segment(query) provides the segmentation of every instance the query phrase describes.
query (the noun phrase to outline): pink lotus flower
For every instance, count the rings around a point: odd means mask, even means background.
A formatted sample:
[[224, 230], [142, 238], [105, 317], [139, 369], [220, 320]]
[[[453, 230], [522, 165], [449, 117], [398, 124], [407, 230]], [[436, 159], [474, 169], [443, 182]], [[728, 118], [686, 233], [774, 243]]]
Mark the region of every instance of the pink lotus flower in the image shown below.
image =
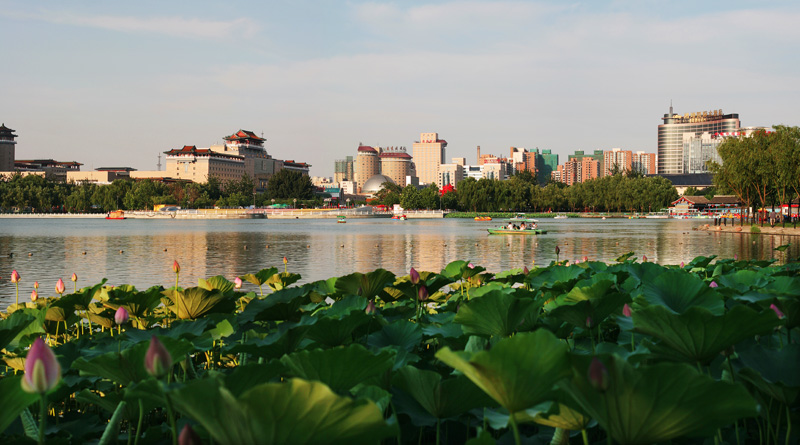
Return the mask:
[[21, 278], [19, 274], [16, 270], [13, 270], [11, 274], [10, 279], [11, 282], [16, 284], [20, 282]]
[[583, 262], [587, 262], [588, 261], [588, 257], [586, 256], [583, 257]]
[[632, 312], [630, 307], [627, 303], [625, 304], [624, 304], [622, 312], [624, 316], [629, 317], [633, 316], [632, 315]]
[[114, 318], [117, 325], [122, 325], [128, 322], [129, 320], [129, 313], [124, 307], [120, 306], [115, 313], [115, 317]]
[[77, 273], [73, 273], [70, 279], [72, 280], [70, 281], [77, 282], [78, 278], [76, 274]]
[[239, 289], [241, 289], [243, 282], [240, 277], [236, 276], [234, 280], [234, 288], [238, 290]]
[[680, 268], [683, 269], [685, 267], [685, 263], [682, 261], [680, 264]]
[[718, 286], [718, 284], [714, 281], [712, 281], [709, 285], [710, 288], [717, 288]]
[[588, 316], [585, 321], [585, 325], [587, 328], [591, 328], [593, 325], [593, 320], [591, 316]]
[[173, 272], [177, 274], [179, 273], [181, 269], [179, 263], [176, 261], [178, 260], [174, 260], [172, 267]]
[[65, 291], [65, 285], [62, 279], [60, 277], [56, 283], [55, 290], [57, 294], [62, 295]]
[[24, 376], [21, 383], [22, 388], [25, 392], [43, 394], [54, 388], [59, 382], [61, 378], [61, 368], [57, 359], [52, 351], [40, 337], [36, 339], [28, 352], [25, 363], [25, 369]]
[[150, 344], [145, 356], [145, 368], [148, 374], [157, 378], [164, 376], [172, 367], [172, 358], [170, 354], [161, 342], [154, 336], [152, 336]]
[[526, 275], [530, 274], [529, 273], [529, 270], [525, 265], [523, 269], [523, 274]]
[[596, 357], [593, 358], [588, 370], [588, 379], [593, 388], [601, 392], [603, 392], [608, 389], [610, 382], [608, 370], [602, 362]]
[[415, 285], [419, 283], [420, 277], [419, 273], [412, 267], [409, 273], [411, 282]]
[[734, 261], [738, 261], [738, 254], [734, 254]]
[[424, 285], [419, 287], [418, 296], [419, 301], [423, 301], [427, 300], [429, 296], [427, 288]]
[[32, 292], [30, 297], [32, 302], [36, 302], [38, 299], [38, 292], [34, 289]]
[[643, 262], [647, 262], [648, 260], [646, 256], [647, 255], [643, 255], [642, 260]]
[[202, 441], [199, 436], [191, 427], [188, 423], [182, 429], [178, 439], [178, 445], [202, 445]]
[[369, 315], [375, 314], [377, 313], [377, 309], [375, 304], [373, 300], [370, 300], [367, 306], [366, 305], [365, 313]]
[[473, 269], [475, 268], [474, 264], [470, 262], [469, 264], [468, 262], [468, 268]]
[[774, 303], [770, 305], [770, 309], [771, 309], [775, 312], [779, 319], [781, 319], [785, 317], [785, 315]]

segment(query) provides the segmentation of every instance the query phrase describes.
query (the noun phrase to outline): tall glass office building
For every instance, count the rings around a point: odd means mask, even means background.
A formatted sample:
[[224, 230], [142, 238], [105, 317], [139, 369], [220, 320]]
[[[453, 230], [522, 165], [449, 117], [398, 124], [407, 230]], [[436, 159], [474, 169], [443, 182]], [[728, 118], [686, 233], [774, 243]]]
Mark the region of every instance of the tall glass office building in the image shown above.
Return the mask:
[[691, 134], [697, 138], [704, 132], [713, 133], [736, 132], [740, 127], [739, 114], [723, 114], [722, 110], [718, 110], [688, 113], [683, 115], [674, 114], [670, 105], [670, 112], [661, 119], [665, 122], [658, 126], [658, 147], [657, 151], [658, 157], [658, 174], [675, 174], [690, 173], [685, 171], [684, 152], [684, 134]]

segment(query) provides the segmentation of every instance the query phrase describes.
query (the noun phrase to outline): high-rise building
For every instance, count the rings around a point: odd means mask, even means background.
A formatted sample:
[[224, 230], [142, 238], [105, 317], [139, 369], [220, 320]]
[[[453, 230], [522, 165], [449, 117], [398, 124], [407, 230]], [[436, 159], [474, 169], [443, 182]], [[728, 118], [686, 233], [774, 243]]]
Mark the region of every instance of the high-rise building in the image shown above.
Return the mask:
[[463, 164], [455, 163], [445, 164], [440, 165], [439, 174], [439, 179], [437, 184], [440, 190], [445, 186], [449, 184], [457, 188], [459, 182], [465, 178], [465, 167]]
[[536, 161], [538, 152], [528, 151], [527, 149], [519, 147], [510, 147], [510, 154], [509, 158], [513, 163], [513, 168], [515, 172], [527, 171], [536, 176]]
[[388, 147], [382, 150], [378, 156], [380, 160], [380, 174], [384, 175], [392, 179], [395, 184], [403, 188], [406, 184], [406, 177], [411, 175], [411, 157], [407, 152], [405, 147]]
[[15, 147], [16, 143], [15, 139], [17, 136], [14, 132], [14, 130], [7, 127], [3, 123], [0, 127], [0, 171], [10, 171], [14, 170], [15, 152]]
[[602, 176], [607, 176], [616, 171], [622, 173], [634, 170], [633, 169], [633, 153], [629, 150], [623, 150], [619, 148], [613, 148], [611, 151], [604, 151]]
[[421, 184], [437, 183], [439, 178], [439, 166], [445, 163], [445, 149], [447, 146], [447, 141], [438, 138], [438, 133], [421, 133], [420, 140], [414, 143], [412, 147], [413, 151], [413, 156], [417, 175]]
[[600, 177], [601, 169], [601, 162], [597, 160], [592, 156], [585, 156], [581, 157], [572, 157], [562, 166], [557, 167], [560, 172], [560, 181], [570, 185], [577, 183], [583, 182]]
[[333, 181], [338, 184], [344, 181], [352, 181], [354, 178], [353, 172], [354, 168], [354, 162], [352, 156], [348, 156], [344, 159], [335, 160], [335, 164], [334, 177]]
[[357, 150], [357, 154], [355, 164], [354, 181], [356, 184], [356, 191], [359, 192], [368, 179], [380, 173], [379, 151], [372, 147], [360, 144]]
[[536, 150], [536, 159], [537, 179], [540, 185], [544, 185], [547, 181], [557, 169], [559, 164], [559, 159], [558, 154], [553, 154], [550, 149], [543, 149], [539, 155], [538, 151], [538, 147]]
[[646, 175], [651, 175], [656, 174], [656, 153], [646, 153], [643, 151], [638, 151], [633, 154], [632, 169], [634, 171]]
[[739, 114], [723, 114], [722, 110], [717, 110], [689, 113], [682, 115], [672, 113], [674, 107], [670, 106], [669, 113], [662, 116], [663, 124], [658, 126], [657, 170], [658, 174], [678, 174], [687, 173], [684, 169], [685, 163], [683, 157], [684, 152], [683, 145], [685, 133], [698, 137], [704, 132], [712, 133], [735, 132], [740, 128]]
[[[240, 130], [230, 135], [223, 138], [227, 143], [219, 145], [213, 145], [208, 148], [214, 152], [239, 156], [244, 157], [244, 173], [252, 178], [258, 190], [262, 190], [266, 189], [269, 178], [283, 168], [282, 162], [274, 159], [267, 152], [264, 146], [265, 138], [260, 137], [250, 130]], [[241, 176], [236, 179], [241, 180]]]

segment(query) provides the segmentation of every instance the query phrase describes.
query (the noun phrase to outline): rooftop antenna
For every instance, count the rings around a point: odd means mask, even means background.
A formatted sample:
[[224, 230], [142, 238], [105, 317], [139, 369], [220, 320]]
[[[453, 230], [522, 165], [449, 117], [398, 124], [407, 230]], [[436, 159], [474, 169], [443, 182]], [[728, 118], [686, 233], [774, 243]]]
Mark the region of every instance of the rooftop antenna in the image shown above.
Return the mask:
[[160, 171], [161, 171], [161, 155], [159, 152], [158, 157], [157, 170]]
[[673, 109], [672, 98], [670, 101], [670, 109], [669, 113], [671, 117], [673, 114]]

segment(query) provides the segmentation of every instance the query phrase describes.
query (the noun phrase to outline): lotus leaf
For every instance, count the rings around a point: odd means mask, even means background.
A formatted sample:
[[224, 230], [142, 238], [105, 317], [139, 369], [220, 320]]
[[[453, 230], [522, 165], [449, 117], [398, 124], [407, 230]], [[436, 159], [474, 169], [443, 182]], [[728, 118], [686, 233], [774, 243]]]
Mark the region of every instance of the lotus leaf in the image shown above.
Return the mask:
[[274, 267], [263, 269], [255, 274], [246, 274], [241, 276], [241, 278], [257, 286], [261, 287], [269, 278], [278, 273], [278, 269]]
[[[353, 339], [353, 334], [358, 328], [371, 322], [373, 318], [362, 310], [354, 310], [339, 318], [320, 316], [317, 321], [308, 333], [309, 338], [319, 343], [330, 347], [342, 345], [351, 343]], [[376, 328], [379, 326], [376, 322]]]
[[420, 370], [412, 366], [407, 366], [400, 369], [394, 376], [392, 381], [395, 386], [408, 394], [433, 417], [439, 419], [449, 418], [461, 415], [475, 408], [491, 404], [491, 401], [483, 391], [463, 375], [457, 376], [444, 380], [440, 374], [432, 371]]
[[707, 364], [723, 350], [749, 337], [769, 332], [780, 323], [772, 311], [757, 312], [747, 306], [737, 306], [723, 315], [715, 315], [703, 307], [693, 307], [680, 314], [676, 314], [661, 306], [651, 306], [633, 312], [634, 327], [636, 332], [647, 334], [661, 340], [655, 352], [666, 354], [691, 363]]
[[336, 392], [347, 391], [368, 378], [384, 373], [392, 368], [396, 354], [387, 350], [381, 350], [374, 354], [361, 345], [355, 344], [347, 347], [340, 347], [324, 350], [318, 349], [307, 351], [300, 351], [284, 356], [280, 360], [291, 376], [298, 377], [308, 380], [314, 380], [323, 382]]
[[380, 268], [366, 274], [356, 272], [352, 274], [341, 277], [336, 280], [335, 286], [338, 294], [342, 295], [359, 295], [368, 300], [376, 298], [382, 298], [387, 297], [383, 288], [391, 286], [395, 279], [395, 274]]
[[251, 354], [257, 357], [268, 359], [278, 358], [286, 354], [294, 352], [298, 346], [306, 337], [309, 331], [317, 321], [317, 319], [309, 316], [305, 316], [298, 322], [286, 322], [279, 324], [276, 329], [265, 335], [249, 336], [244, 344], [237, 343], [230, 345], [226, 345], [224, 349], [225, 353], [244, 353]]
[[274, 291], [281, 290], [298, 281], [301, 277], [301, 275], [287, 272], [282, 273], [278, 273], [273, 275], [268, 279], [264, 282]]
[[390, 426], [384, 421], [382, 413], [374, 403], [365, 399], [354, 400], [336, 395], [323, 383], [292, 379], [285, 383], [266, 383], [255, 386], [237, 398], [216, 380], [206, 379], [193, 382], [185, 387], [174, 392], [171, 396], [177, 409], [198, 422], [210, 433], [216, 443], [239, 445], [267, 443], [324, 444], [376, 443], [396, 434], [396, 426]]
[[558, 293], [569, 291], [578, 280], [588, 275], [588, 270], [576, 265], [568, 266], [557, 265], [544, 269], [537, 269], [528, 276], [527, 282], [533, 290], [538, 288], [551, 289]]
[[38, 319], [31, 314], [24, 311], [16, 311], [8, 317], [4, 319], [0, 319], [0, 350], [5, 348], [14, 341], [14, 339], [34, 322]]
[[737, 348], [737, 355], [745, 368], [740, 371], [739, 375], [757, 387], [760, 391], [786, 405], [792, 406], [797, 403], [800, 392], [800, 344], [792, 344], [786, 345], [780, 350], [764, 348], [753, 341], [745, 342]]
[[531, 333], [520, 333], [513, 337], [500, 340], [488, 351], [481, 351], [473, 354], [452, 352], [448, 347], [436, 352], [436, 357], [467, 376], [474, 383], [512, 414], [543, 402], [555, 383], [570, 374], [567, 346], [548, 331], [541, 329]]
[[566, 430], [582, 430], [587, 428], [592, 421], [592, 418], [559, 402], [546, 402], [536, 407], [515, 413], [515, 420], [520, 423], [529, 422], [533, 422], [538, 424]]
[[608, 370], [608, 388], [604, 393], [594, 388], [587, 377], [591, 357], [575, 356], [573, 368], [573, 377], [559, 385], [590, 415], [610, 434], [616, 444], [648, 444], [666, 441], [683, 436], [696, 437], [712, 436], [718, 428], [729, 424], [738, 419], [757, 415], [757, 404], [742, 385], [716, 381], [707, 376], [699, 374], [697, 370], [687, 364], [666, 363], [636, 368], [622, 359], [614, 356], [601, 358]]
[[515, 332], [522, 321], [527, 317], [537, 318], [543, 300], [537, 302], [530, 296], [532, 294], [521, 289], [514, 293], [505, 292], [496, 290], [479, 297], [474, 297], [469, 301], [462, 304], [454, 321], [462, 325], [465, 333], [487, 336], [507, 337]]
[[592, 326], [596, 326], [610, 315], [619, 312], [624, 304], [629, 301], [629, 297], [612, 289], [614, 283], [609, 280], [601, 280], [583, 288], [580, 283], [576, 284], [570, 292], [558, 298], [553, 302], [546, 305], [546, 309], [550, 308], [549, 315], [568, 322], [576, 326], [584, 327], [588, 318], [592, 319]]
[[167, 306], [170, 311], [176, 314], [179, 319], [195, 319], [199, 318], [205, 314], [213, 312], [230, 312], [234, 309], [235, 305], [234, 301], [225, 297], [223, 293], [218, 290], [209, 290], [199, 287], [194, 287], [183, 290], [168, 289], [162, 292], [171, 301]]
[[709, 284], [693, 275], [677, 270], [667, 270], [651, 281], [644, 281], [640, 288], [640, 295], [634, 298], [634, 303], [640, 306], [657, 305], [662, 305], [675, 313], [682, 313], [691, 307], [697, 306], [705, 308], [715, 315], [721, 315], [724, 310], [724, 305], [721, 297], [714, 289], [710, 288]]
[[226, 293], [230, 291], [234, 290], [234, 283], [228, 280], [224, 277], [220, 275], [206, 279], [202, 279], [202, 278], [198, 280], [198, 286], [205, 289], [210, 291], [214, 290], [218, 290], [223, 293]]
[[300, 320], [301, 314], [299, 310], [301, 306], [305, 305], [311, 302], [309, 295], [311, 292], [311, 287], [307, 285], [305, 286], [289, 288], [277, 291], [266, 297], [252, 300], [242, 312], [239, 317], [240, 324], [244, 324], [252, 321], [270, 321], [268, 320], [281, 321], [285, 320], [294, 321]]
[[22, 376], [7, 376], [0, 380], [0, 433], [4, 432], [9, 425], [29, 406], [40, 398], [38, 394], [28, 393], [22, 390], [21, 385]]

